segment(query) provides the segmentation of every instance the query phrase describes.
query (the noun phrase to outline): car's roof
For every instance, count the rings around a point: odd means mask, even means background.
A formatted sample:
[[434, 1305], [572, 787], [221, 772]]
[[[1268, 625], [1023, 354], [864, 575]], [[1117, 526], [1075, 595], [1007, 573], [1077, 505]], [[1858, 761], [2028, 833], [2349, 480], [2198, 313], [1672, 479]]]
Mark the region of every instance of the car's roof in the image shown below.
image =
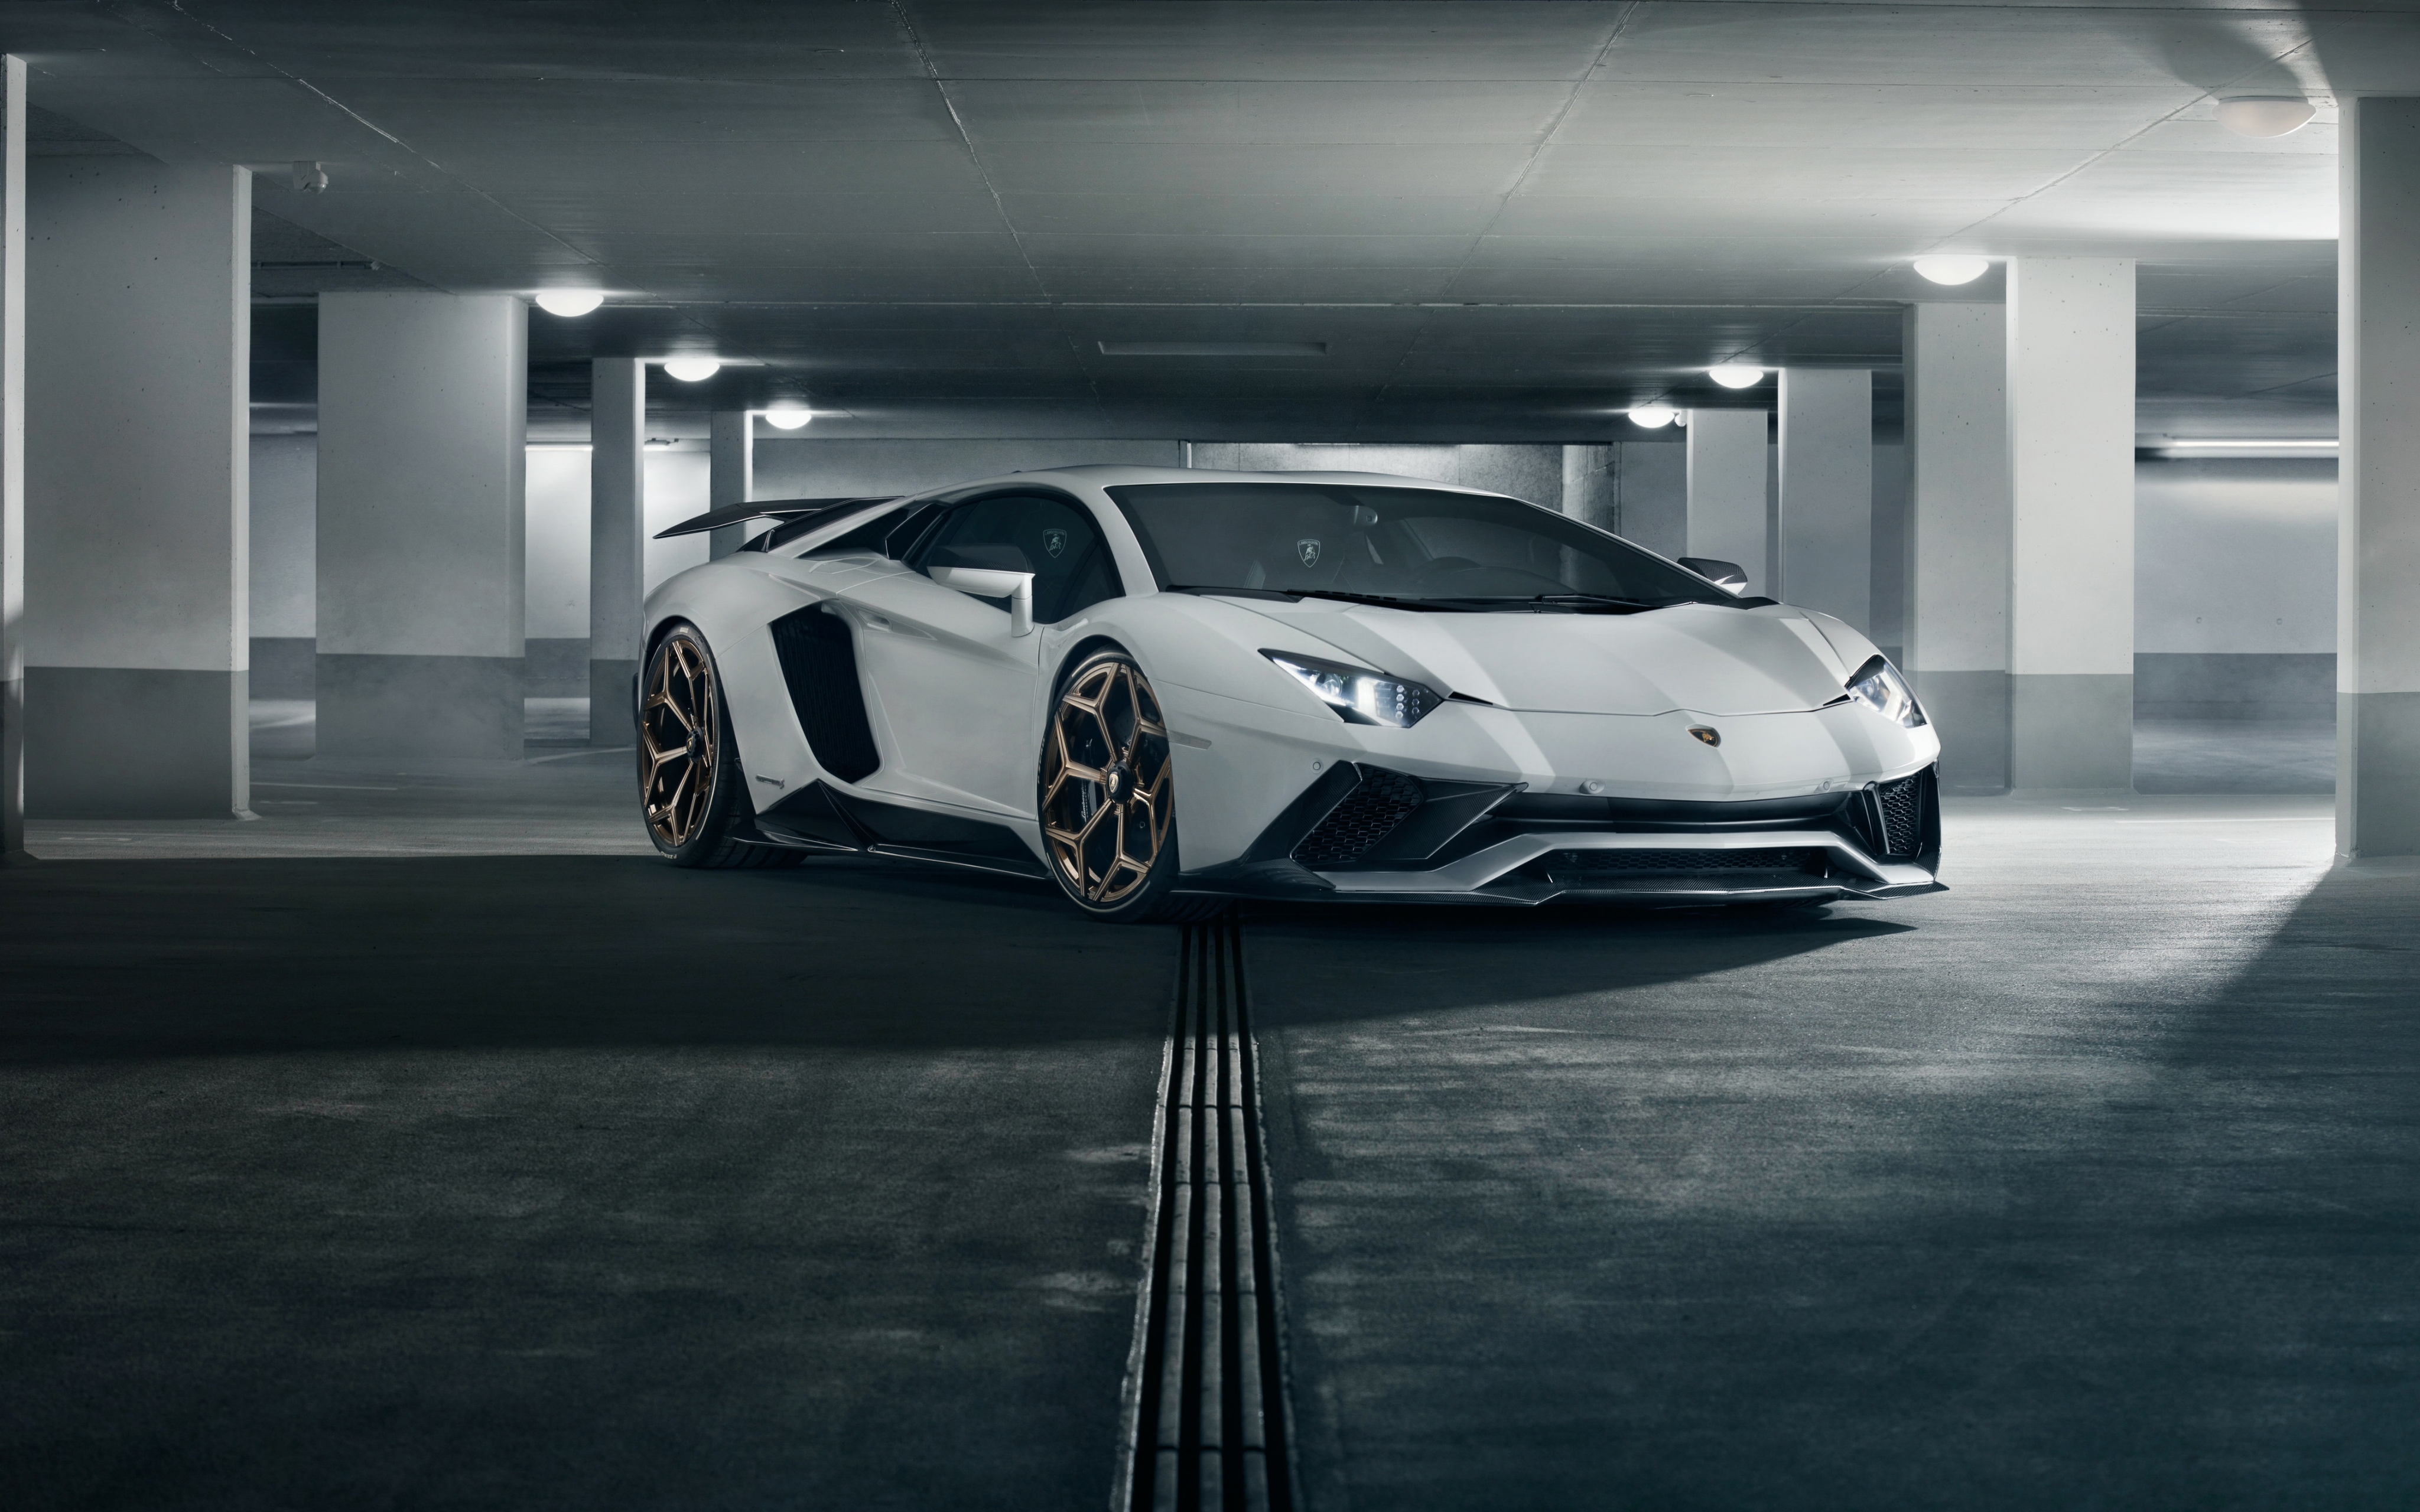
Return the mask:
[[1056, 482], [1063, 485], [1096, 488], [1134, 485], [1222, 483], [1268, 484], [1328, 483], [1373, 486], [1411, 487], [1500, 497], [1485, 490], [1429, 479], [1356, 471], [1235, 471], [1117, 464], [1087, 464], [1062, 468], [1029, 471], [952, 485], [927, 493], [951, 493], [1002, 484]]

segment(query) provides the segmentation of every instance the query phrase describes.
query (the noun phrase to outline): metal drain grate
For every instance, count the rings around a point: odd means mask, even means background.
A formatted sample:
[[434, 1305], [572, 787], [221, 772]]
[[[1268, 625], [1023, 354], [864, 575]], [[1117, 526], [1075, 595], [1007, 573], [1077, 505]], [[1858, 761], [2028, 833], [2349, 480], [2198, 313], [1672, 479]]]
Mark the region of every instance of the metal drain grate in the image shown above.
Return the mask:
[[1161, 1113], [1148, 1286], [1139, 1304], [1137, 1344], [1128, 1384], [1128, 1446], [1117, 1504], [1143, 1512], [1281, 1512], [1293, 1506], [1267, 1180], [1259, 1117], [1256, 1057], [1247, 1019], [1239, 928], [1228, 921], [1185, 926]]

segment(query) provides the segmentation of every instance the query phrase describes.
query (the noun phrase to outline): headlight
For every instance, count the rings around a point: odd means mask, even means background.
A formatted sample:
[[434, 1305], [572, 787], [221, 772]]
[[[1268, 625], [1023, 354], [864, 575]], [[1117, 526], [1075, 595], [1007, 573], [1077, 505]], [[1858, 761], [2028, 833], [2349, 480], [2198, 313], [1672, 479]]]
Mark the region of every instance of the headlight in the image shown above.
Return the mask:
[[1422, 684], [1387, 677], [1365, 670], [1303, 656], [1294, 653], [1264, 650], [1261, 653], [1301, 683], [1348, 722], [1380, 724], [1409, 728], [1444, 702], [1444, 696]]
[[1883, 656], [1876, 655], [1861, 666], [1847, 684], [1847, 693], [1877, 713], [1909, 730], [1926, 725], [1928, 721], [1904, 676]]

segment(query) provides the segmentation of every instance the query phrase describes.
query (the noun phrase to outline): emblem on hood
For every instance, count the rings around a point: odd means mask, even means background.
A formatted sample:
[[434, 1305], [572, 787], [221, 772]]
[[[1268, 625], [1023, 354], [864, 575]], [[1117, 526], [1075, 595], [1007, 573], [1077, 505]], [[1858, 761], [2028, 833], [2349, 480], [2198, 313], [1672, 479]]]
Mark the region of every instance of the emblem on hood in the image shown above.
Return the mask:
[[1321, 554], [1322, 543], [1318, 538], [1303, 538], [1295, 543], [1297, 554], [1303, 564], [1307, 567], [1315, 565]]
[[1709, 747], [1718, 747], [1721, 743], [1721, 737], [1718, 732], [1713, 728], [1702, 726], [1689, 727], [1687, 733]]
[[1067, 544], [1068, 532], [1064, 528], [1047, 528], [1042, 532], [1044, 548], [1047, 555], [1054, 559], [1062, 556]]

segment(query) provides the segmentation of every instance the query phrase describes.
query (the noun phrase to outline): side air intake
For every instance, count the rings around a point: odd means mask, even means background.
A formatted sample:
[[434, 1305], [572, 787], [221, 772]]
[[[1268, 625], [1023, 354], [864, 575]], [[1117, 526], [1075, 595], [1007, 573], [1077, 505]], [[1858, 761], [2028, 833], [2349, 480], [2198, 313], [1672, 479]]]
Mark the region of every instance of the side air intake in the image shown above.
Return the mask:
[[1358, 766], [1359, 782], [1292, 851], [1293, 859], [1313, 870], [1357, 861], [1394, 831], [1403, 821], [1424, 802], [1423, 784], [1407, 775], [1382, 768]]
[[773, 622], [770, 628], [795, 713], [818, 764], [833, 777], [854, 784], [878, 769], [880, 759], [868, 722], [849, 625], [820, 603]]
[[1869, 786], [1863, 795], [1863, 811], [1855, 816], [1862, 837], [1878, 859], [1896, 860], [1913, 859], [1937, 846], [1939, 826], [1937, 785], [1933, 771], [1930, 768], [1896, 781]]

